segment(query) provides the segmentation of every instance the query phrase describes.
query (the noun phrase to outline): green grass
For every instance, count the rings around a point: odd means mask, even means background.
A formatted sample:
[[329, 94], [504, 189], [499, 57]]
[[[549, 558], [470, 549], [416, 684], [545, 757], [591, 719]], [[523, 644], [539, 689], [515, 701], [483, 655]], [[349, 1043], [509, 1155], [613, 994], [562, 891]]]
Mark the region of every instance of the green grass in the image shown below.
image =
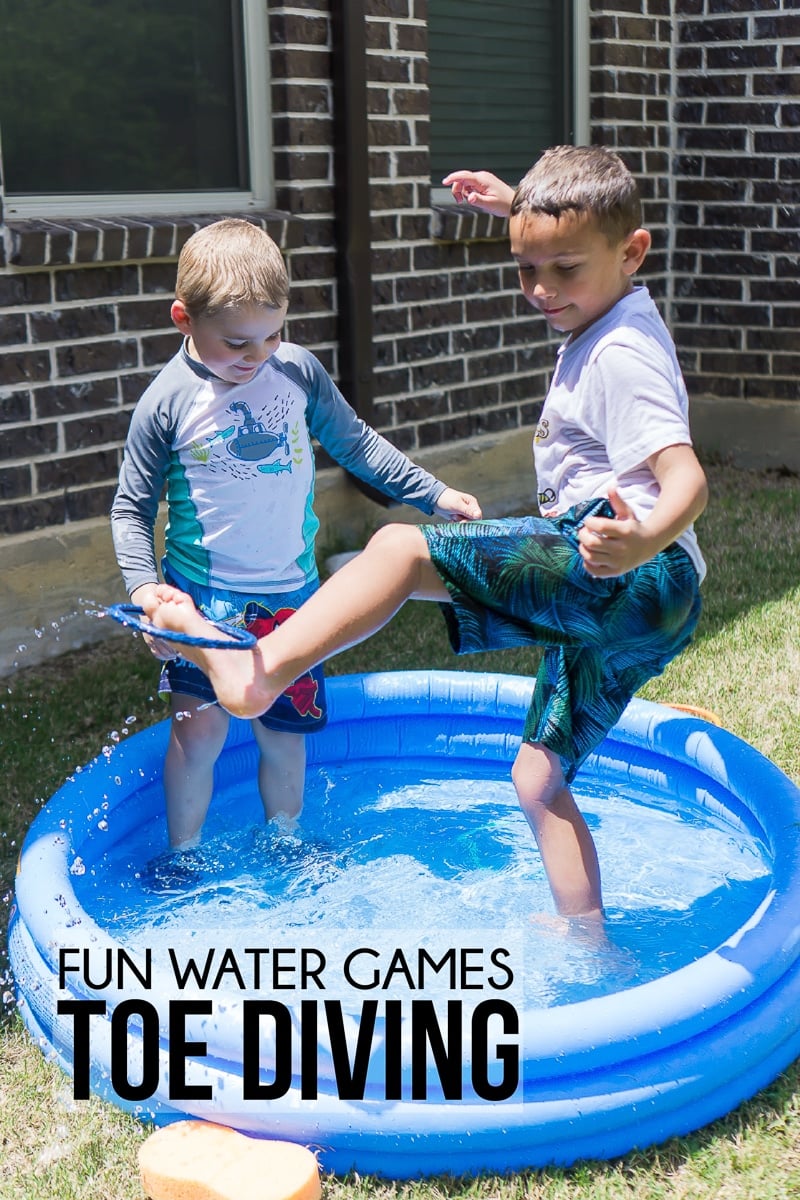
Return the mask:
[[[695, 644], [642, 692], [650, 699], [695, 704], [714, 710], [728, 728], [754, 744], [800, 783], [800, 481], [790, 476], [764, 475], [710, 466], [711, 502], [698, 530], [709, 565], [702, 618]], [[516, 1200], [779, 1200], [800, 1195], [800, 1066], [796, 1064], [756, 1098], [702, 1131], [617, 1161], [480, 1179], [441, 1178], [397, 1185], [359, 1177], [324, 1180], [329, 1200], [371, 1198]], [[16, 859], [24, 832], [41, 805], [75, 766], [102, 752], [102, 747], [164, 716], [155, 695], [155, 667], [141, 643], [121, 632], [107, 643], [0, 681], [0, 751], [4, 768], [0, 796], [0, 891], [7, 910]], [[74, 1102], [69, 1080], [33, 1047], [10, 1009], [0, 1029], [0, 1200], [143, 1200], [136, 1165], [136, 1149], [148, 1131], [113, 1107], [98, 1101]], [[523, 651], [453, 659], [435, 606], [412, 603], [368, 644], [332, 660], [330, 673], [426, 667], [532, 673], [537, 656]]]

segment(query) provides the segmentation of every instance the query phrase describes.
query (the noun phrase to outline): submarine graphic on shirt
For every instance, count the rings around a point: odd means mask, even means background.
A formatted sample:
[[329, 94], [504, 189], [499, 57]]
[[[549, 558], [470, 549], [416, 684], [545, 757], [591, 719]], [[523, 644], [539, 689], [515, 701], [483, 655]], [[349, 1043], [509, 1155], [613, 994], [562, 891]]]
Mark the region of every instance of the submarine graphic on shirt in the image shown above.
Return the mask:
[[[256, 469], [265, 474], [277, 474], [292, 471], [293, 451], [290, 439], [288, 422], [284, 420], [280, 429], [268, 429], [263, 421], [255, 419], [248, 404], [238, 400], [231, 403], [228, 410], [232, 415], [241, 417], [241, 422], [216, 431], [205, 438], [204, 443], [194, 443], [191, 452], [196, 461], [206, 462], [210, 459], [212, 447], [220, 442], [224, 443], [227, 453], [240, 462], [256, 464]], [[224, 460], [216, 458], [216, 466], [223, 466]], [[294, 455], [294, 461], [301, 461]]]

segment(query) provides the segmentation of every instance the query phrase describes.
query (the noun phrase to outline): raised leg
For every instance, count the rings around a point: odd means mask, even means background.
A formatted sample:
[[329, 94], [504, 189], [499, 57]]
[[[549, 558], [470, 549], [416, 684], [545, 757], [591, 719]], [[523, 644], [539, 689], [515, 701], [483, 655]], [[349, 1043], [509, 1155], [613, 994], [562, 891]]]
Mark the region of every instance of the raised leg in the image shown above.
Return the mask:
[[[384, 626], [409, 597], [447, 601], [450, 596], [431, 562], [425, 537], [416, 526], [393, 525], [384, 527], [370, 541], [364, 551], [334, 574], [300, 609], [248, 652], [187, 647], [181, 650], [209, 676], [221, 705], [234, 715], [253, 718], [266, 711], [289, 684], [313, 666], [363, 640]], [[147, 614], [155, 625], [204, 636], [210, 628], [186, 595], [173, 589], [162, 587], [144, 602]]]

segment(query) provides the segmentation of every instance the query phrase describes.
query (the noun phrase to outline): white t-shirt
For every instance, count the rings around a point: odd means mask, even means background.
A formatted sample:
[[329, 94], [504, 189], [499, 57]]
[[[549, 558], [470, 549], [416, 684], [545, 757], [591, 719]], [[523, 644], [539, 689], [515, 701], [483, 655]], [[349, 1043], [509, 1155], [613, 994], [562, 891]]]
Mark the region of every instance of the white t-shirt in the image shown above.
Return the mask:
[[[659, 495], [659, 484], [645, 460], [670, 445], [691, 444], [688, 417], [688, 396], [672, 340], [646, 287], [637, 287], [578, 337], [569, 337], [559, 350], [555, 370], [534, 439], [534, 455], [540, 510], [547, 515], [560, 514], [581, 501], [606, 495], [613, 484], [641, 521], [652, 510]], [[691, 526], [676, 540], [687, 551], [702, 581], [706, 567]]]

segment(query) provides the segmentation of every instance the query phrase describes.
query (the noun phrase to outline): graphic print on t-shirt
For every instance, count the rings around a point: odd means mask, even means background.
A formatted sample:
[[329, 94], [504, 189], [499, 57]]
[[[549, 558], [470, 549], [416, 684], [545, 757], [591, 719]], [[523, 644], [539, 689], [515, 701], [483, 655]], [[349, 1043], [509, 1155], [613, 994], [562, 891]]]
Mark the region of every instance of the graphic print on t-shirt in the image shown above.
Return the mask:
[[[289, 424], [285, 417], [290, 406], [276, 397], [271, 410], [264, 409], [256, 420], [248, 403], [239, 400], [233, 401], [227, 410], [238, 422], [217, 430], [212, 434], [206, 436], [203, 442], [193, 442], [189, 451], [196, 462], [208, 463], [211, 469], [220, 469], [239, 477], [243, 476], [235, 468], [237, 463], [254, 464], [257, 471], [267, 474], [291, 473], [293, 461], [299, 465], [302, 461], [302, 446], [294, 431], [290, 442]], [[225, 450], [224, 454], [214, 455], [214, 448], [219, 446]], [[248, 476], [252, 473], [245, 469], [244, 474]]]

